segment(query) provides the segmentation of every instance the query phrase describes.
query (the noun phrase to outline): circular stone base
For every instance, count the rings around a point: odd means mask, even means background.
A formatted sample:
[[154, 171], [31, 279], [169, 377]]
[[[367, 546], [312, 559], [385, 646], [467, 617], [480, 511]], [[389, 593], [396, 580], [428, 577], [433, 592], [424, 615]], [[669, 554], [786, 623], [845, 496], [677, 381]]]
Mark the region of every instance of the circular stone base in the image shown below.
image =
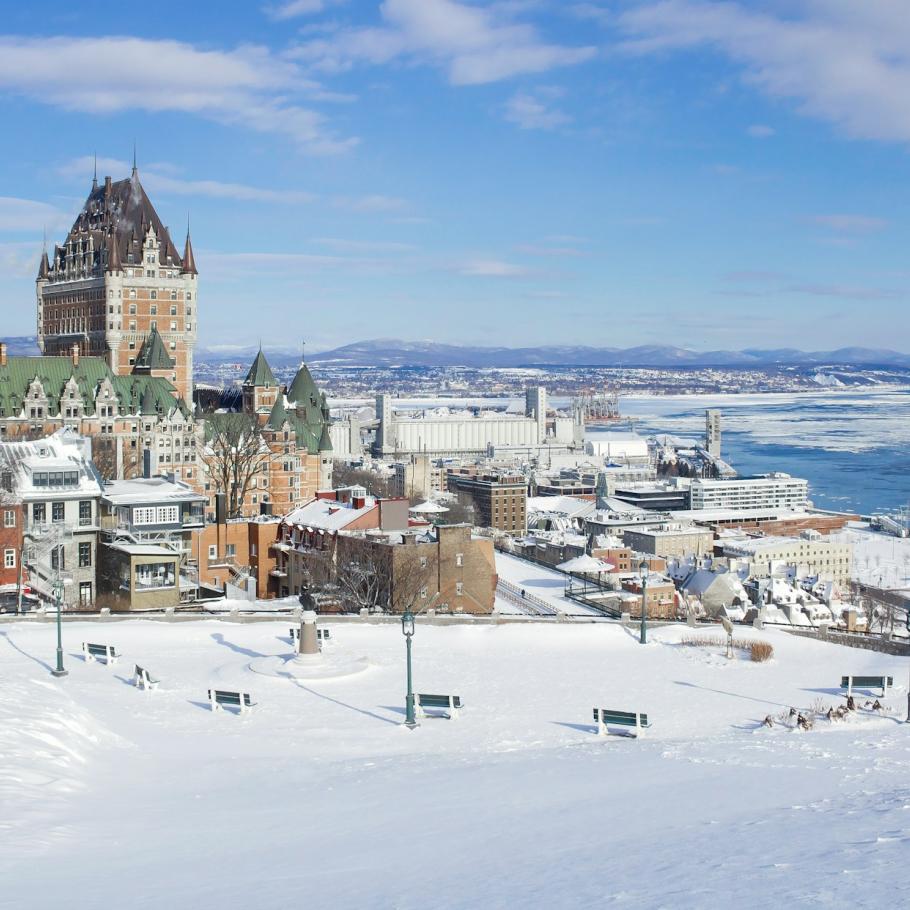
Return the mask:
[[322, 680], [339, 678], [354, 675], [368, 669], [370, 663], [366, 657], [356, 658], [332, 655], [304, 655], [299, 657], [296, 655], [291, 657], [277, 656], [257, 658], [249, 663], [249, 668], [254, 672], [267, 676], [306, 680]]

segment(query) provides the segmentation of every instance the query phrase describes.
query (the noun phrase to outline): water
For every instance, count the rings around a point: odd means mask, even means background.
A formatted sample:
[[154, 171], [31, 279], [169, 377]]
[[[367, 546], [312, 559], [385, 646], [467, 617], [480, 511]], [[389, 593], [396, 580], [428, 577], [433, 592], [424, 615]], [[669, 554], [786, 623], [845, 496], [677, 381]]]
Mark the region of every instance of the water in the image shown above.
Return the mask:
[[[782, 471], [809, 480], [812, 500], [817, 507], [868, 514], [879, 511], [894, 511], [910, 502], [910, 389], [890, 387], [886, 390], [857, 390], [794, 394], [690, 396], [621, 399], [622, 415], [634, 418], [636, 430], [646, 436], [659, 432], [703, 440], [705, 408], [717, 408], [722, 411], [723, 457], [742, 474]], [[588, 436], [595, 439], [599, 429], [589, 428]]]

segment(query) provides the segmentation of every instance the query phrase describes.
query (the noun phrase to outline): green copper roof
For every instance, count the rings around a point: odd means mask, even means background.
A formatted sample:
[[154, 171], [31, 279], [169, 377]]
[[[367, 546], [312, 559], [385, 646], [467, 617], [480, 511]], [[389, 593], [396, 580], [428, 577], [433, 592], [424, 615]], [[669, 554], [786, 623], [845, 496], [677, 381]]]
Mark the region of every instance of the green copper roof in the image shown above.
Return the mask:
[[174, 369], [174, 362], [168, 353], [161, 337], [156, 328], [152, 328], [151, 332], [142, 345], [135, 362], [135, 366], [139, 368], [162, 370]]
[[271, 411], [266, 425], [269, 429], [277, 431], [281, 428], [288, 418], [287, 412], [283, 402], [283, 397], [279, 395]]
[[262, 350], [260, 349], [244, 381], [244, 385], [263, 387], [271, 387], [277, 384], [275, 378]]
[[287, 392], [287, 398], [290, 403], [295, 404], [299, 407], [310, 402], [317, 407], [320, 399], [320, 393], [306, 365], [302, 362]]
[[82, 400], [86, 415], [96, 414], [96, 398], [103, 380], [109, 380], [116, 398], [109, 402], [117, 405], [118, 414], [136, 414], [140, 409], [142, 396], [148, 389], [147, 404], [154, 400], [156, 412], [168, 413], [178, 404], [174, 387], [167, 379], [145, 375], [115, 376], [102, 358], [81, 356], [76, 366], [68, 356], [39, 356], [35, 357], [9, 357], [6, 366], [0, 366], [0, 416], [10, 417], [18, 415], [26, 405], [30, 386], [34, 379], [39, 381], [46, 397], [49, 416], [57, 416], [60, 412], [61, 404], [69, 398], [67, 386], [71, 378], [75, 383], [74, 393]]

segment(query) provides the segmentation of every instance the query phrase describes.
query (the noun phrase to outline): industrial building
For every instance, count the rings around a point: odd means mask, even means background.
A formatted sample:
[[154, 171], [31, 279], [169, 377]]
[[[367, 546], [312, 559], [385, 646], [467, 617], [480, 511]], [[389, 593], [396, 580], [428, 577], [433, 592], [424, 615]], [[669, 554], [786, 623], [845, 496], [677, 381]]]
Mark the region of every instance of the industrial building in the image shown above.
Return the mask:
[[376, 416], [378, 422], [373, 453], [380, 457], [397, 456], [421, 453], [433, 456], [488, 455], [495, 449], [501, 456], [517, 450], [534, 452], [553, 447], [559, 449], [582, 448], [584, 439], [584, 423], [581, 409], [576, 408], [571, 417], [549, 413], [546, 388], [533, 387], [526, 390], [525, 415], [480, 411], [457, 414], [396, 411], [388, 394], [376, 396]]

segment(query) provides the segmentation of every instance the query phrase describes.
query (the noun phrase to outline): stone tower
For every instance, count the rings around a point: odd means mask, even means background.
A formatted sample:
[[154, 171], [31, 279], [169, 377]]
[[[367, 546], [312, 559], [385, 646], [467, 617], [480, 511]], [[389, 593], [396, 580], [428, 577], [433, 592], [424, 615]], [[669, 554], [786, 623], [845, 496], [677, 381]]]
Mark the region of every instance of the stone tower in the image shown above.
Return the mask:
[[[188, 231], [182, 256], [145, 192], [134, 164], [130, 178], [114, 182], [107, 176], [101, 186], [95, 178], [90, 192], [63, 245], [55, 247], [52, 257], [43, 254], [37, 278], [37, 342], [44, 355], [69, 355], [76, 344], [84, 355], [102, 356], [116, 375], [132, 374], [150, 337], [156, 330], [166, 358], [172, 363], [166, 376], [186, 403], [192, 403], [193, 354], [197, 336], [198, 276]], [[156, 368], [166, 360], [154, 342]]]

